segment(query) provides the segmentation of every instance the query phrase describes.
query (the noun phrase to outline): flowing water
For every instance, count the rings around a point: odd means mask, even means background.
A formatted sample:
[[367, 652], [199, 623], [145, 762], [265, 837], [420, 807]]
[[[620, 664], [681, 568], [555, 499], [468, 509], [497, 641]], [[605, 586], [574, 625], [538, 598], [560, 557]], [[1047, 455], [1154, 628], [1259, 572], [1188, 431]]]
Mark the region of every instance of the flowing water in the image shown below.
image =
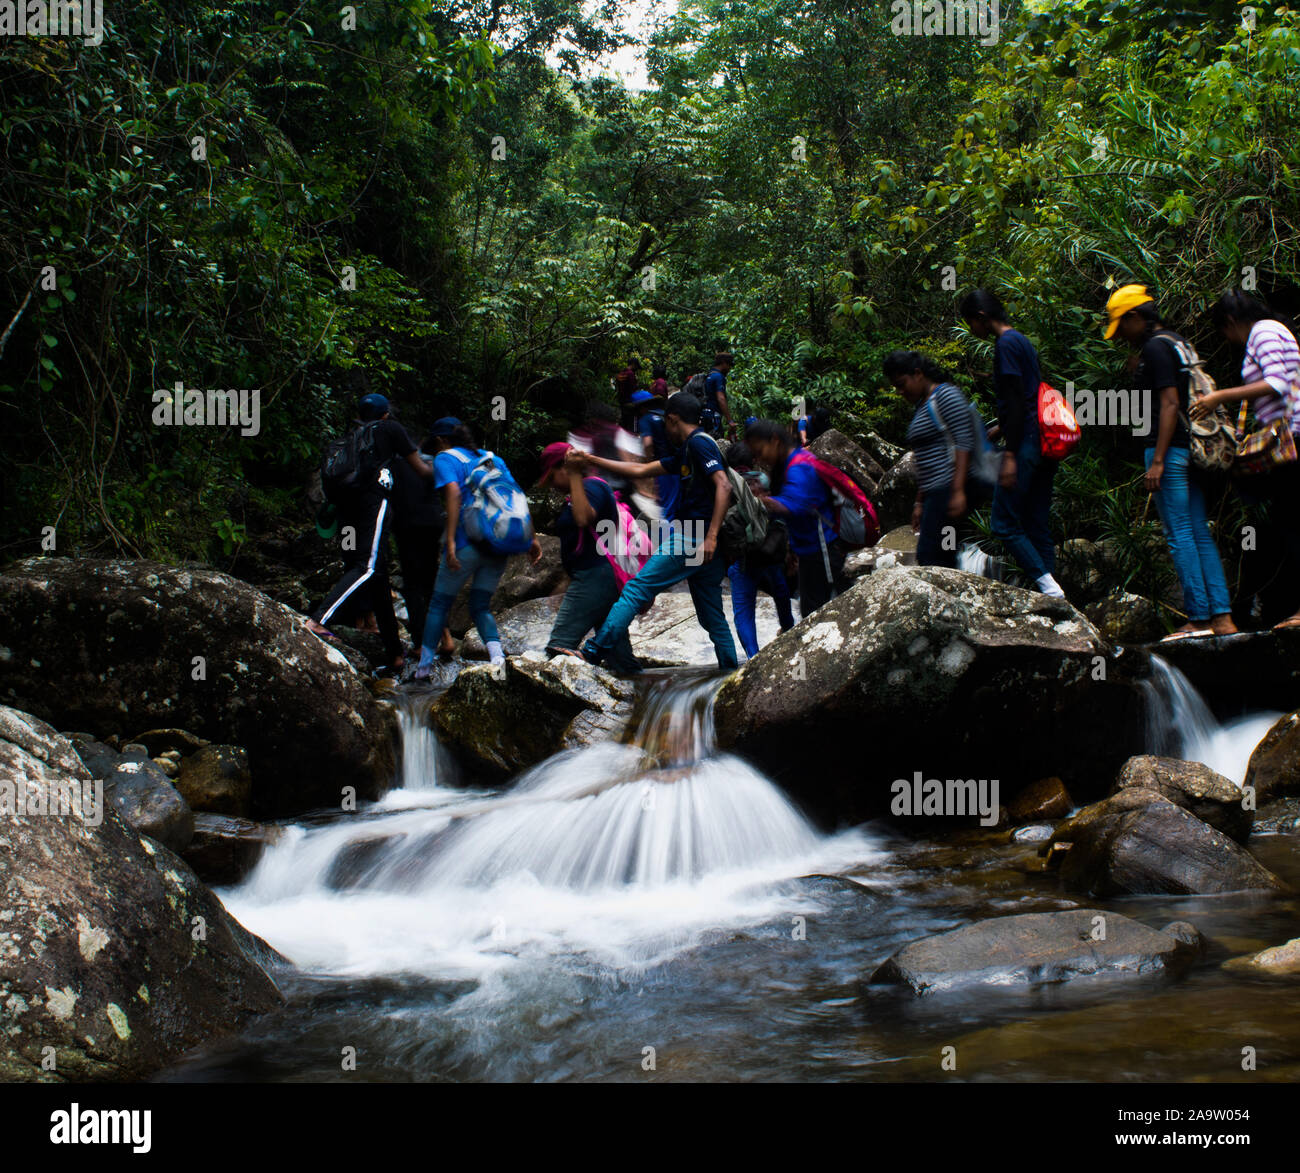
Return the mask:
[[[296, 963], [281, 979], [289, 1003], [236, 1038], [193, 1055], [163, 1078], [193, 1080], [528, 1080], [935, 1079], [939, 1047], [958, 1042], [974, 1079], [1230, 1079], [1243, 1037], [1272, 1057], [1260, 1077], [1300, 1072], [1300, 1011], [1284, 986], [1227, 977], [1214, 957], [1182, 981], [1011, 989], [913, 1001], [863, 981], [899, 944], [987, 916], [1078, 906], [1041, 867], [1034, 849], [993, 831], [929, 843], [900, 840], [880, 825], [829, 833], [817, 828], [762, 774], [712, 744], [714, 676], [651, 673], [630, 740], [558, 754], [498, 792], [461, 789], [414, 696], [405, 700], [399, 786], [363, 812], [321, 825], [293, 825], [243, 885], [220, 893], [234, 916]], [[1149, 694], [1151, 750], [1205, 755], [1236, 780], [1270, 720], [1265, 715], [1221, 727], [1177, 671], [1158, 661]], [[1192, 919], [1226, 956], [1296, 937], [1300, 921], [1294, 901], [1243, 897], [1129, 899], [1116, 905], [1150, 924]], [[1267, 866], [1297, 883], [1293, 835], [1260, 837], [1256, 849]], [[339, 1054], [357, 1048], [357, 1073], [342, 1073]]]
[[1243, 781], [1250, 756], [1255, 747], [1282, 714], [1278, 712], [1259, 712], [1220, 723], [1186, 676], [1158, 656], [1152, 656], [1152, 679], [1144, 684], [1147, 695], [1147, 739], [1149, 752], [1201, 762], [1240, 785]]

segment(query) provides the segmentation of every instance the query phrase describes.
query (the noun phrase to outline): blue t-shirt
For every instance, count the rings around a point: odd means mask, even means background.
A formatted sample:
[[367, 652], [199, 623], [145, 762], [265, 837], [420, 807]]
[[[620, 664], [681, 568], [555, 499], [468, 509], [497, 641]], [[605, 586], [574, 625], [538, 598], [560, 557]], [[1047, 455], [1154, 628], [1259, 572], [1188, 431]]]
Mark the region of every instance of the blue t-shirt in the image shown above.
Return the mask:
[[[660, 461], [675, 454], [675, 450], [668, 436], [662, 411], [647, 411], [638, 422], [638, 435], [651, 438], [655, 458]], [[676, 502], [680, 483], [678, 475], [670, 474], [656, 477], [656, 484], [659, 500], [665, 517], [672, 517]]]
[[[456, 550], [463, 549], [470, 544], [464, 525], [465, 512], [470, 499], [465, 492], [465, 484], [469, 473], [485, 453], [481, 451], [473, 451], [463, 448], [452, 448], [438, 453], [434, 460], [434, 479], [436, 488], [441, 489], [453, 482], [459, 486], [462, 494], [459, 518], [456, 533]], [[492, 463], [507, 476], [511, 476], [508, 468], [500, 458], [493, 454]]]
[[719, 394], [725, 394], [726, 386], [726, 373], [718, 369], [713, 369], [706, 375], [704, 394], [705, 405], [715, 410], [720, 410], [718, 398]]
[[560, 540], [561, 561], [566, 572], [571, 574], [609, 563], [598, 547], [595, 525], [601, 522], [618, 522], [617, 504], [612, 490], [606, 482], [596, 476], [582, 479], [588, 501], [596, 513], [596, 521], [592, 526], [580, 527], [575, 522], [571, 503], [566, 503], [555, 523], [556, 533]]
[[790, 515], [782, 517], [787, 526], [790, 549], [798, 556], [820, 555], [821, 545], [818, 536], [818, 523], [823, 527], [823, 534], [828, 545], [836, 538], [833, 519], [833, 504], [830, 491], [817, 474], [811, 459], [795, 459], [799, 454], [793, 450], [785, 468], [784, 479], [780, 492], [771, 496], [790, 511]]
[[697, 428], [679, 451], [661, 461], [663, 471], [678, 480], [678, 495], [671, 514], [665, 513], [672, 519], [683, 521], [703, 521], [706, 525], [712, 520], [716, 495], [713, 474], [726, 468], [717, 444], [712, 438]]
[[1013, 405], [1002, 400], [1003, 377], [1014, 376], [1020, 381], [1024, 394], [1023, 405], [1024, 431], [1037, 433], [1037, 407], [1039, 386], [1042, 380], [1037, 352], [1028, 338], [1015, 329], [1008, 329], [999, 336], [995, 344], [994, 377], [999, 396], [999, 415], [1010, 414]]

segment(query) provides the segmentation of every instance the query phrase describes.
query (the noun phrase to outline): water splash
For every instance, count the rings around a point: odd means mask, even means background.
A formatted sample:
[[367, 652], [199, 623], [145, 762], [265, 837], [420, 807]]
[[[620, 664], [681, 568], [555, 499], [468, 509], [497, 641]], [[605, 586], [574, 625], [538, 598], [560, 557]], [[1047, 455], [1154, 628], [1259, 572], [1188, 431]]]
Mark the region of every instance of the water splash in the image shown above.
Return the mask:
[[1251, 754], [1281, 714], [1272, 712], [1255, 713], [1220, 723], [1210, 710], [1204, 699], [1184, 673], [1157, 655], [1151, 655], [1152, 677], [1142, 685], [1146, 698], [1146, 752], [1200, 762], [1240, 785], [1244, 780]]
[[779, 883], [804, 874], [840, 870], [884, 857], [862, 831], [822, 836], [772, 783], [743, 761], [714, 749], [712, 710], [718, 679], [674, 675], [650, 682], [628, 743], [608, 742], [558, 754], [522, 776], [504, 793], [468, 792], [447, 787], [448, 761], [413, 706], [404, 715], [402, 786], [363, 814], [325, 827], [293, 828], [267, 853], [245, 885], [222, 895], [237, 917], [304, 968], [334, 973], [420, 973], [483, 978], [526, 961], [545, 965], [565, 956], [616, 968], [654, 964], [720, 930], [770, 919], [779, 912], [811, 911]]

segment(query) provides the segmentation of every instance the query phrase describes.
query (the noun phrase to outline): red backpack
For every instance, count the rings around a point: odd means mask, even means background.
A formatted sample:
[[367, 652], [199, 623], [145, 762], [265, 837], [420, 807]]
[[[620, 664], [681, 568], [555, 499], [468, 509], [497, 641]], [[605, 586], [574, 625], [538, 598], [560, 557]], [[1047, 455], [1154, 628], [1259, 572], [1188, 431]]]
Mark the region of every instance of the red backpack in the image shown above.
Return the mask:
[[805, 448], [795, 453], [792, 463], [811, 463], [819, 478], [829, 490], [832, 498], [834, 525], [837, 535], [849, 548], [858, 549], [874, 544], [880, 535], [879, 521], [871, 503], [857, 483], [842, 470], [824, 461]]
[[1045, 382], [1040, 382], [1038, 393], [1038, 418], [1041, 452], [1044, 457], [1059, 461], [1071, 453], [1079, 442], [1081, 434], [1076, 418], [1060, 391]]

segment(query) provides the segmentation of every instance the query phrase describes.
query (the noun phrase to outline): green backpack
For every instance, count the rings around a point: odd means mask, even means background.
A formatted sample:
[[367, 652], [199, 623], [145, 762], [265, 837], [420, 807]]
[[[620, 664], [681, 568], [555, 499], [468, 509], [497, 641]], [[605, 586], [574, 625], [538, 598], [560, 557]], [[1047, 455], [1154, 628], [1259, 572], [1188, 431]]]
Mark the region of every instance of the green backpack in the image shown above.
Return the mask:
[[787, 539], [786, 527], [781, 521], [772, 519], [754, 493], [743, 475], [725, 464], [723, 460], [732, 493], [732, 499], [724, 517], [718, 544], [720, 555], [729, 562], [745, 560], [755, 565], [767, 564], [785, 559]]

